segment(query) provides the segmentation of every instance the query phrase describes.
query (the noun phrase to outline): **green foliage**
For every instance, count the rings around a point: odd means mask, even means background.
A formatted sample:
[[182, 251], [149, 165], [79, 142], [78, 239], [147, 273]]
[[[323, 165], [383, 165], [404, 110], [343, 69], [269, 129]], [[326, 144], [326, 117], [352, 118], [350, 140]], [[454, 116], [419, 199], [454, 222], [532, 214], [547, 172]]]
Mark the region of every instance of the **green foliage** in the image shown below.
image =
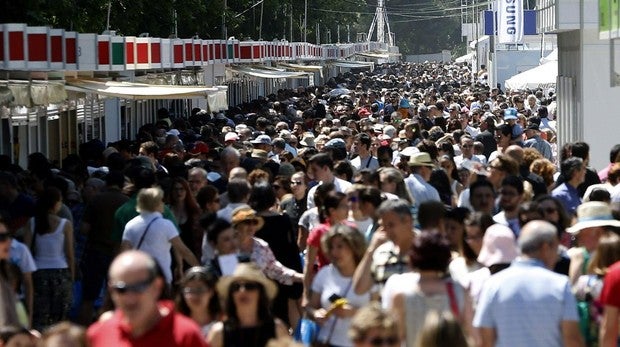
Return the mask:
[[[169, 37], [175, 33], [175, 12], [178, 37], [223, 38], [222, 27], [222, 14], [225, 17], [228, 37], [272, 40], [285, 38], [290, 41], [301, 41], [305, 0], [242, 0], [19, 0], [0, 0], [3, 9], [0, 13], [0, 20], [5, 23], [23, 22], [32, 25], [44, 25], [76, 31], [101, 33], [106, 27], [108, 4], [111, 3], [110, 28], [124, 35], [136, 35], [147, 32], [154, 37]], [[463, 46], [460, 34], [459, 0], [387, 0], [386, 5], [390, 24], [401, 52], [405, 54], [432, 53]], [[376, 0], [308, 0], [307, 38], [309, 42], [316, 42], [316, 28], [318, 22], [321, 36], [320, 43], [327, 43], [327, 31], [331, 32], [331, 42], [337, 42], [337, 30], [340, 25], [340, 41], [345, 42], [347, 38], [347, 25], [350, 25], [350, 39], [354, 41], [358, 32], [367, 33], [375, 12]]]

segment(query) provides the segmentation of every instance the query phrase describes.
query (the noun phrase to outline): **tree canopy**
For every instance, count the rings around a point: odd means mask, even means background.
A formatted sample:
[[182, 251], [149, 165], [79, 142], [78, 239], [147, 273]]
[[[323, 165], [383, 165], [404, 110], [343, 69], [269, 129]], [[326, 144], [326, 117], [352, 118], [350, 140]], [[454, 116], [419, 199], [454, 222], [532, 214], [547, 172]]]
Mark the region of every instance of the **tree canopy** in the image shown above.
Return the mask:
[[[138, 35], [145, 32], [154, 37], [173, 37], [176, 29], [177, 37], [224, 38], [223, 19], [226, 25], [226, 34], [241, 39], [265, 40], [284, 39], [291, 41], [301, 41], [303, 37], [304, 0], [96, 0], [0, 0], [4, 9], [0, 14], [0, 20], [5, 23], [23, 22], [29, 25], [43, 25], [81, 32], [103, 32], [106, 28], [108, 9], [110, 5], [110, 29], [122, 35]], [[460, 1], [448, 0], [387, 0], [386, 7], [391, 28], [401, 52], [405, 54], [432, 53], [462, 45], [460, 31]], [[376, 0], [308, 0], [307, 41], [317, 43], [317, 25], [321, 43], [337, 43], [339, 30], [340, 42], [347, 42], [347, 35], [354, 42], [357, 33], [367, 33], [375, 12]]]

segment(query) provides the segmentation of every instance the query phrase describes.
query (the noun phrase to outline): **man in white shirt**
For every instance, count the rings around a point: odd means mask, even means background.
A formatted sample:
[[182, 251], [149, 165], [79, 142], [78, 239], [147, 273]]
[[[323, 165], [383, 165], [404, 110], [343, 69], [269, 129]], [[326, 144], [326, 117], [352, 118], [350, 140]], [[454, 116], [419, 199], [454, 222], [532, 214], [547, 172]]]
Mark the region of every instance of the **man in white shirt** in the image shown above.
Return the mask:
[[333, 174], [334, 163], [328, 153], [320, 153], [311, 157], [309, 161], [310, 171], [316, 181], [320, 182], [309, 190], [307, 201], [307, 208], [309, 209], [315, 207], [314, 196], [318, 185], [325, 183], [334, 183], [336, 191], [344, 193], [352, 184], [349, 182], [336, 177]]
[[366, 169], [375, 170], [379, 167], [379, 163], [377, 159], [371, 155], [370, 150], [372, 140], [368, 134], [364, 133], [359, 133], [361, 134], [356, 135], [353, 143], [352, 150], [351, 149], [352, 154], [357, 154], [357, 157], [351, 160], [351, 165], [357, 170]]
[[429, 201], [441, 201], [438, 191], [433, 186], [428, 183], [430, 179], [434, 165], [429, 154], [425, 152], [414, 153], [411, 157], [408, 164], [412, 172], [410, 176], [405, 179], [405, 181], [414, 199], [414, 204], [417, 208], [422, 202]]
[[455, 156], [454, 160], [457, 167], [461, 167], [464, 161], [472, 161], [477, 162], [482, 164], [486, 164], [486, 157], [483, 155], [475, 155], [473, 151], [474, 140], [470, 136], [464, 135], [460, 139], [460, 145], [459, 147], [461, 151], [461, 155]]

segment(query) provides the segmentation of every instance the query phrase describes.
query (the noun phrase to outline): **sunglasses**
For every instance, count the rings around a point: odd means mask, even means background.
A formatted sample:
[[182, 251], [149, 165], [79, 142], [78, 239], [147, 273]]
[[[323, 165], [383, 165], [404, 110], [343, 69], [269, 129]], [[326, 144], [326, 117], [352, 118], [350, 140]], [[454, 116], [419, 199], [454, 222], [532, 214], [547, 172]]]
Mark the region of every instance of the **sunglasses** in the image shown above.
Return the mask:
[[2, 233], [0, 233], [0, 242], [4, 242], [11, 239], [12, 237], [10, 233], [6, 232]]
[[182, 291], [184, 295], [200, 295], [206, 293], [208, 290], [205, 288], [195, 288], [187, 287], [182, 289]]
[[245, 220], [241, 222], [240, 223], [252, 225], [258, 225], [258, 220], [254, 219], [247, 219], [249, 220]]
[[124, 294], [129, 292], [139, 294], [144, 293], [148, 289], [155, 279], [155, 276], [148, 276], [150, 277], [141, 282], [133, 284], [128, 284], [122, 281], [117, 282], [109, 284], [109, 289], [119, 294]]
[[289, 183], [293, 186], [297, 185], [301, 185], [304, 183], [300, 181], [292, 181]]
[[369, 340], [370, 344], [373, 346], [394, 345], [399, 343], [400, 341], [397, 337], [393, 336], [384, 338], [380, 337], [376, 337]]
[[276, 190], [278, 190], [282, 188], [280, 185], [273, 185], [273, 189]]
[[232, 292], [234, 292], [239, 291], [243, 287], [246, 291], [257, 290], [261, 288], [260, 284], [256, 282], [233, 282], [230, 287]]

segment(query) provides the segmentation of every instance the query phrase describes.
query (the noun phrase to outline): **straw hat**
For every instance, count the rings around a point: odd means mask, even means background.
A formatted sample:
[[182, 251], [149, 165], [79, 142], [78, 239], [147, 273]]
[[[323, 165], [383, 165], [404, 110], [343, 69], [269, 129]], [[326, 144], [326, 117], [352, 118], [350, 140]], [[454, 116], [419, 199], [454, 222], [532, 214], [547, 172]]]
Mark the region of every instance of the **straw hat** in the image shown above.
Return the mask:
[[425, 152], [420, 152], [412, 155], [408, 163], [409, 166], [424, 166], [433, 167], [435, 166], [429, 154]]
[[315, 138], [314, 134], [310, 133], [304, 133], [302, 139], [303, 140], [299, 142], [302, 146], [307, 147], [314, 147], [315, 145]]
[[610, 205], [604, 202], [593, 201], [582, 203], [577, 209], [577, 223], [571, 227], [567, 229], [568, 233], [575, 235], [585, 228], [605, 226], [620, 227], [620, 221], [614, 219]]
[[264, 224], [264, 219], [256, 214], [256, 211], [251, 208], [247, 206], [243, 206], [235, 209], [232, 214], [232, 225], [235, 226], [242, 222], [254, 220], [257, 224], [256, 231], [262, 228]]
[[226, 297], [228, 294], [230, 285], [234, 282], [239, 281], [244, 281], [260, 283], [264, 287], [267, 297], [271, 300], [275, 299], [278, 289], [274, 282], [267, 278], [256, 264], [252, 263], [239, 263], [231, 276], [221, 277], [217, 284], [217, 291], [221, 297]]
[[504, 225], [498, 224], [494, 224], [487, 229], [484, 235], [481, 249], [477, 261], [488, 267], [497, 264], [504, 264], [511, 263], [518, 255], [518, 253], [515, 236], [511, 229]]

